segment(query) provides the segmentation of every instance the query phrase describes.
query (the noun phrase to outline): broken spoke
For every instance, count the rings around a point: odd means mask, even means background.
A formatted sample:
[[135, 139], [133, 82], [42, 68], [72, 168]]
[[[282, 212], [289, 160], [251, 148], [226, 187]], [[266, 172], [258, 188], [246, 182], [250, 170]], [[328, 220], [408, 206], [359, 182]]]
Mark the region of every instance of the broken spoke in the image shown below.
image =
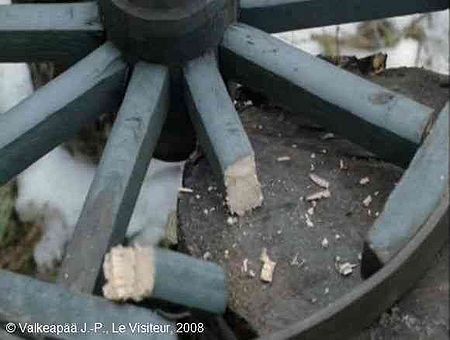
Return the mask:
[[215, 56], [211, 53], [186, 63], [188, 64], [184, 67], [184, 72], [188, 90], [188, 98], [191, 116], [202, 146], [207, 154], [210, 162], [215, 169], [223, 178], [226, 189], [227, 202], [231, 212], [241, 215], [248, 211], [261, 205], [262, 201], [262, 193], [257, 177], [254, 152], [237, 113], [229, 97], [224, 83], [218, 70]]
[[131, 215], [158, 138], [168, 110], [168, 91], [169, 83], [168, 69], [163, 66], [147, 64], [142, 62], [136, 65], [123, 102], [114, 125], [76, 227], [73, 238], [68, 247], [68, 251], [61, 268], [59, 282], [76, 291], [91, 293], [95, 290], [99, 273], [101, 269], [104, 255], [110, 247], [123, 242]]

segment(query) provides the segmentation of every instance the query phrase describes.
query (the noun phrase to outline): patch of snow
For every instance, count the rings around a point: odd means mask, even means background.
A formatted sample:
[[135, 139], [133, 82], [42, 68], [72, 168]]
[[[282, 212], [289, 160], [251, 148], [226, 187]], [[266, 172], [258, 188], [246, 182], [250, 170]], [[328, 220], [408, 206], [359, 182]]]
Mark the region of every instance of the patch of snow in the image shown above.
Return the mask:
[[[376, 49], [370, 50], [350, 48], [344, 45], [339, 46], [341, 55], [354, 55], [357, 57], [362, 57], [379, 52], [388, 53], [387, 67], [391, 68], [404, 66], [409, 67], [423, 67], [439, 73], [449, 74], [449, 10], [431, 13], [418, 23], [426, 33], [426, 37], [421, 46], [417, 40], [403, 37], [394, 47], [383, 47]], [[335, 36], [337, 26], [326, 26], [328, 27], [306, 29], [280, 33], [273, 35], [286, 42], [300, 48], [309, 53], [315, 55], [324, 53], [322, 46], [318, 41], [313, 39], [313, 35], [325, 35]], [[404, 30], [414, 21], [418, 20], [423, 14], [402, 16], [389, 19], [399, 31]], [[358, 23], [339, 25], [339, 36], [343, 37], [357, 34]]]
[[422, 57], [421, 55], [422, 65], [419, 65], [436, 71], [442, 73], [449, 74], [449, 11], [445, 10], [430, 15], [430, 19], [423, 23], [427, 36], [424, 43]]
[[[25, 63], [0, 63], [0, 114], [4, 113], [13, 107], [33, 92], [33, 87], [31, 75], [28, 65]], [[7, 5], [11, 4], [11, 0], [0, 0], [0, 5]]]
[[13, 107], [33, 92], [33, 87], [30, 72], [27, 64], [17, 63], [0, 63], [0, 113], [4, 113]]

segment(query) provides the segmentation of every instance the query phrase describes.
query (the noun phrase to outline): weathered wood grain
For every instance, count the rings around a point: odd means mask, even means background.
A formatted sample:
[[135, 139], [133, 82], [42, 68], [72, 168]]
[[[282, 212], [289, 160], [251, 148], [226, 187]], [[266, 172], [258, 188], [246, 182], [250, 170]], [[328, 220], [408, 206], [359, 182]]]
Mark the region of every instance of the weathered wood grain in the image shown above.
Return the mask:
[[108, 112], [115, 112], [120, 104], [126, 79], [127, 65], [121, 60], [120, 52], [109, 43], [107, 43], [62, 74], [11, 109], [0, 117], [0, 185], [6, 182], [58, 145], [74, 136], [82, 126], [94, 121], [101, 114]]
[[101, 23], [96, 2], [83, 2], [70, 4], [21, 4], [0, 6], [0, 62], [21, 62], [44, 61], [75, 62], [88, 54], [101, 44], [104, 39], [103, 27]]
[[[246, 211], [259, 206], [262, 200], [262, 194], [256, 175], [254, 152], [233, 104], [227, 92], [226, 87], [219, 72], [216, 59], [213, 53], [209, 53], [189, 62], [184, 66], [184, 73], [187, 86], [187, 100], [190, 104], [190, 114], [199, 139], [213, 167], [219, 175], [223, 176], [227, 193], [227, 199], [231, 212], [241, 215]], [[239, 190], [239, 194], [234, 193], [235, 189]], [[233, 169], [239, 168], [240, 172]], [[239, 177], [244, 178], [241, 182]]]
[[433, 110], [410, 99], [370, 82], [317, 58], [263, 32], [243, 24], [236, 24], [229, 27], [225, 34], [221, 47], [221, 66], [226, 76], [265, 93], [275, 102], [295, 112], [300, 108], [309, 108], [305, 112], [313, 120], [325, 127], [344, 136], [389, 161], [405, 166], [413, 156], [418, 144], [420, 144]]
[[365, 276], [370, 275], [392, 259], [414, 236], [423, 225], [427, 219], [436, 209], [443, 196], [448, 195], [449, 165], [449, 103], [440, 113], [430, 133], [416, 154], [401, 180], [391, 194], [386, 203], [383, 211], [370, 230], [366, 239], [362, 270]]
[[131, 215], [158, 138], [168, 109], [168, 100], [169, 76], [167, 67], [142, 63], [138, 63], [135, 68], [123, 102], [112, 130], [80, 217], [75, 230], [60, 271], [59, 282], [73, 290], [91, 294], [95, 290], [97, 279], [101, 270], [104, 256], [110, 247], [123, 242]]
[[[21, 325], [37, 323], [48, 325], [58, 325], [75, 324], [78, 332], [72, 334], [68, 333], [62, 334], [47, 334], [58, 339], [109, 339], [113, 337], [112, 330], [113, 322], [117, 330], [120, 324], [125, 325], [139, 323], [165, 326], [174, 331], [174, 326], [149, 310], [129, 305], [119, 305], [97, 297], [71, 293], [67, 290], [53, 284], [41, 282], [32, 278], [0, 270], [0, 290], [5, 293], [0, 294], [0, 321], [7, 322], [21, 323]], [[176, 339], [169, 333], [133, 333], [128, 326], [126, 332], [120, 336], [125, 339]], [[96, 332], [93, 331], [96, 326], [98, 327]], [[85, 326], [87, 331], [82, 332]]]
[[299, 29], [316, 27], [391, 17], [410, 14], [443, 10], [449, 7], [449, 2], [445, 0], [421, 0], [411, 1], [367, 0], [363, 2], [355, 0], [241, 0], [240, 5], [240, 16], [239, 21], [266, 31], [272, 33]]

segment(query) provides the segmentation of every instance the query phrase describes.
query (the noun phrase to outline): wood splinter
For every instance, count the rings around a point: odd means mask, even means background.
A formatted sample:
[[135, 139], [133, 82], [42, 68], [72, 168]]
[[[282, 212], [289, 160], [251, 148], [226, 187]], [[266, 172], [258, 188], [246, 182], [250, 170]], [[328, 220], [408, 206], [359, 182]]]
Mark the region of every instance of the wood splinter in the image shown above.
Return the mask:
[[263, 248], [260, 257], [261, 262], [263, 263], [260, 276], [261, 281], [268, 283], [271, 283], [273, 279], [273, 276], [275, 269], [277, 263], [271, 260], [268, 255], [267, 250], [266, 248]]
[[104, 257], [103, 270], [106, 283], [103, 287], [103, 294], [108, 299], [121, 302], [130, 300], [138, 302], [151, 297], [194, 308], [214, 313], [223, 313], [227, 305], [228, 296], [226, 278], [224, 271], [218, 265], [190, 257], [180, 253], [160, 248], [146, 247], [130, 247], [116, 246]]
[[190, 113], [201, 144], [213, 168], [223, 178], [227, 196], [226, 200], [231, 213], [241, 216], [262, 204], [263, 196], [257, 174], [254, 153], [252, 147], [228, 93], [217, 66], [216, 58], [211, 52], [187, 63], [184, 68], [184, 75], [187, 86], [187, 101], [190, 106]]
[[224, 179], [227, 192], [227, 196], [226, 200], [231, 212], [241, 216], [245, 214], [245, 212], [253, 209], [261, 205], [263, 198], [261, 190], [261, 187], [256, 174], [256, 166], [254, 156], [249, 156], [237, 161], [226, 169]]
[[106, 298], [115, 301], [121, 301], [132, 300], [136, 302], [140, 302], [145, 298], [150, 297], [153, 291], [154, 283], [155, 270], [152, 264], [153, 252], [152, 248], [143, 248], [139, 247], [133, 248], [127, 248], [119, 246], [112, 249], [110, 253], [106, 254], [103, 266], [104, 275], [107, 282], [103, 287], [103, 293]]

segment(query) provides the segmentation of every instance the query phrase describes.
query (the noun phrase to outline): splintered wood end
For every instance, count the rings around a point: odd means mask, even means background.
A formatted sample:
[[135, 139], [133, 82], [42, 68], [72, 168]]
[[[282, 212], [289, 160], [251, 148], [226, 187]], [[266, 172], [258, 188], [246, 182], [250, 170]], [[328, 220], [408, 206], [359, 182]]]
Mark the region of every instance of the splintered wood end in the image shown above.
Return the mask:
[[128, 247], [118, 246], [113, 248], [105, 257], [103, 268], [106, 283], [103, 287], [103, 293], [106, 298], [115, 301], [123, 301], [132, 300], [138, 302], [151, 295], [154, 287], [154, 279], [155, 271], [153, 257], [153, 249], [149, 247]]
[[231, 212], [241, 216], [247, 212], [257, 207], [261, 206], [263, 199], [263, 195], [261, 190], [261, 186], [257, 178], [256, 167], [254, 156], [249, 156], [239, 160], [232, 165], [228, 167], [225, 173], [225, 185], [227, 193], [227, 203]]

